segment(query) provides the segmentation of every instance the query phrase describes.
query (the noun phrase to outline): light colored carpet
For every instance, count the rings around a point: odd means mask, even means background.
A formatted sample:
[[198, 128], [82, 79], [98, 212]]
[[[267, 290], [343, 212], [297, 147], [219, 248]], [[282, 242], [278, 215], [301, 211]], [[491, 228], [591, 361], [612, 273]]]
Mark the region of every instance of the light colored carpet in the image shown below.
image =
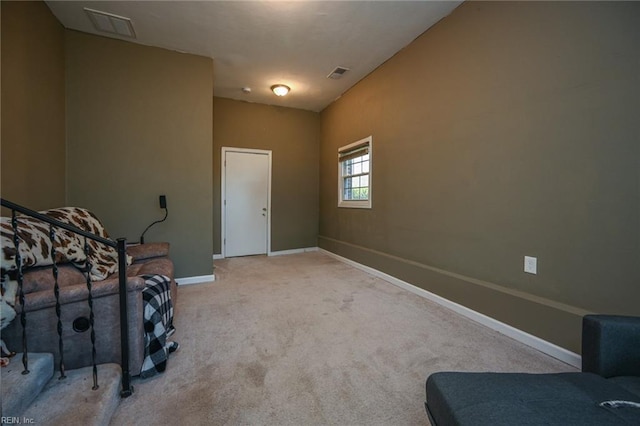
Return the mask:
[[545, 372], [576, 371], [572, 367], [454, 313], [434, 303], [336, 260], [319, 251], [285, 256], [233, 258], [215, 262], [217, 282], [180, 287], [174, 339], [182, 344], [180, 350], [171, 356], [166, 373], [147, 380], [135, 380], [135, 395], [122, 401], [111, 425], [166, 425], [170, 424], [227, 425], [427, 425], [428, 421], [424, 408], [426, 378], [430, 373], [443, 370]]

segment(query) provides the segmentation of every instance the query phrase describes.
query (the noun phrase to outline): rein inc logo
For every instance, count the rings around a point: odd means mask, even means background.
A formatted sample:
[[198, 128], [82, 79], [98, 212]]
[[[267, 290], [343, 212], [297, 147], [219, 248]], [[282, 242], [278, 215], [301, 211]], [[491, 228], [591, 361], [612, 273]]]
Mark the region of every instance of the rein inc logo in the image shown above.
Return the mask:
[[35, 424], [35, 420], [33, 418], [23, 417], [13, 416], [9, 416], [7, 417], [3, 416], [2, 415], [1, 420], [2, 425], [15, 424]]

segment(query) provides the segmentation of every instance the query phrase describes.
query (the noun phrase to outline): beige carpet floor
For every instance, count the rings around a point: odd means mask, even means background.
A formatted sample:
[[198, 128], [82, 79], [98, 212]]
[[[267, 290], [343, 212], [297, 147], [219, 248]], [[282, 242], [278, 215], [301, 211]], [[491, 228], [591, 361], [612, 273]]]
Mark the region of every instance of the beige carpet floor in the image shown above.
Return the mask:
[[576, 371], [572, 367], [465, 318], [432, 302], [345, 264], [320, 251], [286, 256], [233, 258], [215, 262], [217, 282], [180, 287], [175, 323], [177, 331], [173, 337], [182, 347], [170, 357], [167, 372], [153, 378], [134, 381], [135, 394], [121, 403], [111, 425], [428, 425], [428, 420], [424, 410], [425, 380], [430, 373], [443, 370], [537, 372]]

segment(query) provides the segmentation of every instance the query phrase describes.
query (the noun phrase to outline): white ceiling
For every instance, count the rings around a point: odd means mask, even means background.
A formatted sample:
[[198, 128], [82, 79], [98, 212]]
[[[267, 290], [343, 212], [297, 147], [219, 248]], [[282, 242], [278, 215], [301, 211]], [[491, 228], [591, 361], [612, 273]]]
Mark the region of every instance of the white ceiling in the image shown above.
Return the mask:
[[[214, 58], [214, 96], [316, 111], [322, 110], [360, 80], [457, 7], [462, 1], [302, 1], [47, 1], [48, 6], [66, 28]], [[96, 31], [84, 11], [85, 7], [130, 18], [137, 36], [135, 40]], [[277, 82], [291, 86], [291, 93], [283, 98], [276, 97], [268, 88]], [[337, 80], [326, 78], [337, 65], [351, 69]], [[250, 95], [242, 92], [242, 87], [251, 87]]]

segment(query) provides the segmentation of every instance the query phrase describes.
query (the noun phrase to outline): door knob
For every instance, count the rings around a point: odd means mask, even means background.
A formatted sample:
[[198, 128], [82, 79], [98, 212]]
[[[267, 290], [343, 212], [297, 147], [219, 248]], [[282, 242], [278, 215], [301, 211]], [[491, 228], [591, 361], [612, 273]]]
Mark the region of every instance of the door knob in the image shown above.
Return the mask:
[[265, 208], [261, 208], [263, 209], [261, 210], [266, 212], [267, 209]]

